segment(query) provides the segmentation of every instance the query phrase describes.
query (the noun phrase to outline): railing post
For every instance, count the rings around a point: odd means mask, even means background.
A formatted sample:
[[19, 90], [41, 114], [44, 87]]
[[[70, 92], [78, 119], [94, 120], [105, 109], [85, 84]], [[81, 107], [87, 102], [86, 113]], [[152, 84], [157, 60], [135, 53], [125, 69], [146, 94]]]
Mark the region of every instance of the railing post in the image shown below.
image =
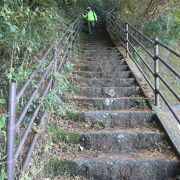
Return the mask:
[[112, 29], [111, 30], [112, 26], [111, 22], [112, 24], [111, 19], [111, 13], [109, 16], [109, 30], [111, 33]]
[[154, 45], [154, 56], [155, 54], [154, 58], [154, 62], [155, 74], [155, 104], [156, 106], [160, 106], [160, 100], [159, 91], [160, 87], [159, 80], [159, 75], [158, 77], [159, 73], [159, 58], [158, 60], [159, 53], [158, 38], [155, 38]]
[[58, 40], [55, 41], [54, 55], [54, 69], [55, 73], [57, 70], [58, 56], [59, 51], [58, 48]]
[[7, 159], [6, 166], [7, 180], [13, 180], [14, 178], [14, 152], [15, 132], [15, 128], [16, 110], [16, 83], [10, 83], [9, 87], [8, 100], [8, 111], [7, 128]]
[[116, 36], [116, 19], [117, 18], [113, 17], [113, 34], [115, 38]]
[[128, 35], [129, 26], [127, 22], [126, 25], [126, 58], [129, 58], [129, 33]]

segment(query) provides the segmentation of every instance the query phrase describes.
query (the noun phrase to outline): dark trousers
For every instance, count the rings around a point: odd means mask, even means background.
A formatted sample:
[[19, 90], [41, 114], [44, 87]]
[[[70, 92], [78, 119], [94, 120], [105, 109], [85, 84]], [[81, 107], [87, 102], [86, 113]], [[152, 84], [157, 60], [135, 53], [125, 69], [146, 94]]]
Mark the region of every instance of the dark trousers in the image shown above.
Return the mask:
[[88, 21], [88, 29], [90, 34], [92, 34], [93, 33], [95, 24], [94, 21]]

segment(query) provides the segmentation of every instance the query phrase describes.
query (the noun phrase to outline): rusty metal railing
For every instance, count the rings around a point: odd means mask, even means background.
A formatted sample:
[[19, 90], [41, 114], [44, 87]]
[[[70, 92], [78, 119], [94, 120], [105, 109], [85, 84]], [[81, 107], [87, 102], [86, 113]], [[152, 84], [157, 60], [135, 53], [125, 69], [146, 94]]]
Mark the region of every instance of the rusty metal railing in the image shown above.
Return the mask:
[[[126, 58], [130, 57], [134, 62], [148, 83], [153, 90], [155, 99], [154, 103], [158, 108], [160, 105], [160, 98], [162, 99], [169, 109], [174, 116], [178, 123], [180, 123], [180, 117], [179, 117], [169, 101], [167, 95], [164, 94], [160, 85], [160, 83], [166, 88], [167, 88], [179, 104], [180, 102], [180, 96], [177, 91], [173, 89], [160, 70], [161, 67], [166, 68], [167, 72], [173, 76], [175, 80], [175, 83], [179, 84], [180, 77], [180, 73], [171, 66], [162, 56], [160, 52], [160, 47], [162, 51], [166, 51], [164, 52], [169, 53], [180, 61], [180, 54], [169, 47], [160, 41], [156, 38], [152, 40], [139, 31], [139, 30], [127, 22], [123, 22], [112, 14], [107, 12], [106, 15], [106, 25], [107, 29], [112, 36], [123, 46], [126, 51]], [[148, 77], [142, 68], [142, 65], [146, 67], [147, 71], [152, 75], [153, 79], [153, 84], [150, 76]], [[142, 51], [146, 54], [146, 58], [142, 57], [141, 53], [137, 47], [140, 47]], [[147, 62], [147, 58], [151, 60], [151, 65]], [[136, 57], [140, 60], [138, 62]]]
[[[78, 33], [80, 29], [80, 19], [76, 19], [69, 27], [62, 37], [54, 42], [52, 44], [46, 51], [44, 55], [30, 75], [28, 80], [27, 80], [18, 91], [16, 82], [9, 83], [8, 109], [7, 130], [7, 152], [6, 171], [8, 180], [13, 180], [15, 177], [15, 166], [18, 162], [20, 156], [30, 133], [35, 122], [38, 124], [38, 129], [41, 129], [42, 124], [45, 118], [47, 113], [47, 109], [43, 107], [44, 100], [48, 92], [51, 90], [53, 82], [52, 76], [54, 71], [59, 71], [63, 69], [64, 65], [68, 58], [73, 46], [77, 39]], [[27, 149], [26, 155], [23, 154], [23, 162], [20, 171], [25, 172], [29, 164], [31, 156], [37, 140], [39, 132], [35, 132]], [[17, 112], [17, 108], [19, 104], [23, 98], [27, 101], [21, 108], [20, 112]], [[34, 79], [38, 81], [35, 87], [29, 87], [33, 84]], [[21, 129], [22, 133], [18, 139], [17, 134], [19, 133], [19, 129]], [[24, 123], [24, 119], [28, 117], [27, 123]], [[41, 71], [41, 75], [38, 69], [43, 68], [42, 73]], [[29, 111], [30, 108], [34, 109]], [[16, 145], [17, 140], [18, 144]]]

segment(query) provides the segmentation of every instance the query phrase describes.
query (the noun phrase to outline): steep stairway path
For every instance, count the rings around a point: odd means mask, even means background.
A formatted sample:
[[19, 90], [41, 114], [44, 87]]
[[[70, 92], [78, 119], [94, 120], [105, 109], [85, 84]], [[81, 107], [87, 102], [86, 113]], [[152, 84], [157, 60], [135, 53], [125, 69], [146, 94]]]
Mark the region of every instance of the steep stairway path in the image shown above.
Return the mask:
[[[113, 43], [105, 29], [100, 29], [91, 37], [86, 37], [82, 43], [81, 60], [74, 65], [75, 69], [74, 74], [74, 85], [77, 90], [75, 97], [68, 97], [75, 103], [77, 107], [76, 121], [83, 123], [87, 123], [90, 127], [99, 127], [80, 134], [79, 144], [84, 148], [91, 151], [92, 153], [77, 156], [68, 161], [76, 175], [81, 175], [93, 180], [117, 180], [121, 179], [134, 180], [164, 180], [174, 178], [180, 173], [180, 163], [169, 143], [167, 135], [159, 128], [157, 116], [152, 111], [144, 94], [132, 74], [125, 61]], [[92, 151], [98, 152], [96, 155]]]

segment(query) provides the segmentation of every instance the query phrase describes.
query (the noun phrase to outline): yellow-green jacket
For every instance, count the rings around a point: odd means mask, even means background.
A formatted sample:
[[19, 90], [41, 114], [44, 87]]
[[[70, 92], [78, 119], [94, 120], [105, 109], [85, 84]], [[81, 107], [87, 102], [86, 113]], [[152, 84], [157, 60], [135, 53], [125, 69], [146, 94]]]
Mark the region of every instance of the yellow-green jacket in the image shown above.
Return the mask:
[[82, 16], [88, 21], [97, 21], [97, 17], [96, 13], [91, 10], [89, 11], [85, 14]]

